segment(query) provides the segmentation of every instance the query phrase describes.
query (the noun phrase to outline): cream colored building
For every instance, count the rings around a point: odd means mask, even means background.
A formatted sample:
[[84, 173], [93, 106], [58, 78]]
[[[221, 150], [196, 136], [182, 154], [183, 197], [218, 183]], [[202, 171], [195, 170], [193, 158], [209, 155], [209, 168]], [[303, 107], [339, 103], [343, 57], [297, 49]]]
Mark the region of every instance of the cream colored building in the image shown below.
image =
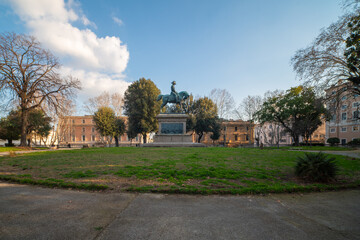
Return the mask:
[[[223, 121], [221, 124], [221, 134], [219, 140], [214, 142], [211, 138], [211, 133], [207, 133], [202, 137], [201, 142], [207, 145], [222, 145], [230, 147], [237, 147], [243, 145], [248, 145], [254, 143], [254, 124], [250, 122], [239, 120], [230, 120], [228, 121]], [[194, 141], [199, 137], [197, 135]]]
[[326, 97], [327, 101], [326, 105], [332, 116], [330, 121], [326, 122], [326, 139], [336, 137], [340, 139], [340, 144], [345, 144], [352, 140], [356, 138], [360, 138], [360, 96], [354, 93], [350, 90], [351, 86], [350, 84], [344, 84], [332, 87], [326, 90]]

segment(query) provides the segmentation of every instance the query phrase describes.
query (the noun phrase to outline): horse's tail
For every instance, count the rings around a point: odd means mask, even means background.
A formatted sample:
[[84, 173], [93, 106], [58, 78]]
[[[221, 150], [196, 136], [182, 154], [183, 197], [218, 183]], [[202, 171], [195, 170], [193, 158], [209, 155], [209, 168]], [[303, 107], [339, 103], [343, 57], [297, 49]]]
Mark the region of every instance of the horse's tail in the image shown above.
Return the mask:
[[162, 99], [163, 95], [159, 95], [157, 99], [157, 101], [160, 101]]

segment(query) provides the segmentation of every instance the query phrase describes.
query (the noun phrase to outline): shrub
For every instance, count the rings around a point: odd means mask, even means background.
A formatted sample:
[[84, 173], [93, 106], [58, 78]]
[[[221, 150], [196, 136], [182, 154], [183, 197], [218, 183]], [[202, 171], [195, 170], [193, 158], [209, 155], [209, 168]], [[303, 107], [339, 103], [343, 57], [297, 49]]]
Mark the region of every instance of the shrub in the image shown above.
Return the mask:
[[348, 141], [348, 145], [353, 146], [359, 146], [360, 144], [360, 138], [358, 138], [353, 140], [349, 142]]
[[334, 146], [340, 143], [340, 139], [336, 137], [332, 138], [330, 138], [327, 140], [327, 144], [328, 143], [332, 146]]
[[320, 153], [305, 153], [305, 157], [299, 157], [297, 163], [295, 167], [295, 175], [306, 180], [318, 182], [327, 182], [335, 178], [336, 174], [337, 174], [338, 168], [335, 162], [335, 158], [328, 158], [324, 153], [318, 152]]
[[320, 142], [313, 142], [305, 143], [307, 142], [302, 142], [298, 144], [301, 146], [325, 146], [325, 144]]

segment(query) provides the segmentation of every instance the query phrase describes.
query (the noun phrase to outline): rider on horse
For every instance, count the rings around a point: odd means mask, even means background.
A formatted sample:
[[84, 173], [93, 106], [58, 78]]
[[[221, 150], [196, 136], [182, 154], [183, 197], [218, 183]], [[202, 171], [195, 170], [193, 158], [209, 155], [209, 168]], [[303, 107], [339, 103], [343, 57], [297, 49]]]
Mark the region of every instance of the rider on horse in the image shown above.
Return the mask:
[[171, 91], [171, 95], [173, 95], [175, 99], [175, 101], [180, 103], [181, 100], [179, 95], [176, 91], [175, 89], [176, 81], [174, 81], [172, 82]]
[[162, 104], [160, 108], [161, 110], [166, 104], [170, 103], [179, 104], [182, 109], [184, 110], [186, 104], [184, 101], [189, 98], [189, 94], [185, 91], [176, 92], [175, 87], [176, 83], [174, 80], [172, 83], [171, 90], [171, 94], [160, 95], [157, 97], [157, 101], [160, 101], [162, 98]]

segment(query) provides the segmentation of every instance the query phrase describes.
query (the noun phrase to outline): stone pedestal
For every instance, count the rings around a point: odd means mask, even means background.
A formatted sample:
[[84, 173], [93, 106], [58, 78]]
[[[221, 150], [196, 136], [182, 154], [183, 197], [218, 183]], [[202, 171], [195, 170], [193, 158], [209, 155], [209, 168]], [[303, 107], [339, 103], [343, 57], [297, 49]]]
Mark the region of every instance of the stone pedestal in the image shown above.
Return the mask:
[[202, 147], [206, 145], [192, 142], [192, 135], [186, 134], [186, 122], [188, 115], [186, 114], [159, 114], [157, 117], [159, 125], [159, 129], [154, 138], [154, 142], [152, 143], [145, 144], [142, 146], [149, 147]]

